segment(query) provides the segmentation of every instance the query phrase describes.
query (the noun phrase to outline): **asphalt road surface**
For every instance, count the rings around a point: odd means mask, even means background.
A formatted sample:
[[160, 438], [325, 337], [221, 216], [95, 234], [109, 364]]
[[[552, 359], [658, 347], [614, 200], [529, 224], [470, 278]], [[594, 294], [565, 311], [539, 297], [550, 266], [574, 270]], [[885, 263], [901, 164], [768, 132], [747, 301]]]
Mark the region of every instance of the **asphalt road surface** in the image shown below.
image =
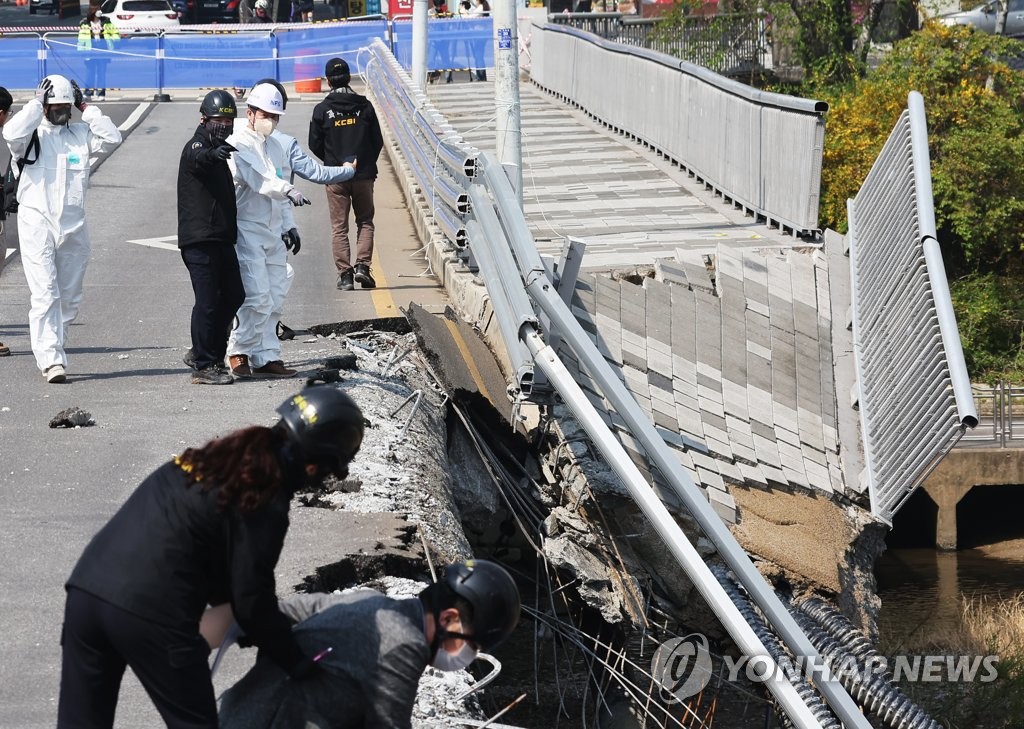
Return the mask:
[[[175, 453], [246, 424], [272, 424], [275, 407], [302, 385], [301, 377], [282, 381], [252, 381], [224, 387], [193, 386], [180, 358], [189, 344], [190, 282], [176, 248], [176, 175], [180, 151], [198, 123], [199, 91], [166, 104], [107, 103], [100, 106], [128, 130], [122, 146], [97, 163], [86, 202], [92, 250], [81, 312], [70, 333], [68, 385], [48, 385], [36, 367], [26, 331], [29, 297], [15, 240], [0, 275], [0, 340], [12, 348], [12, 356], [0, 359], [0, 636], [0, 727], [31, 729], [55, 725], [60, 665], [59, 639], [66, 579], [85, 544], [145, 475]], [[307, 372], [319, 365], [302, 330], [310, 325], [396, 315], [413, 300], [435, 310], [444, 304], [435, 280], [425, 276], [410, 218], [385, 152], [376, 191], [377, 251], [373, 269], [380, 287], [374, 291], [338, 292], [329, 243], [329, 223], [324, 192], [305, 181], [299, 185], [314, 204], [295, 210], [303, 240], [301, 253], [288, 259], [297, 270], [283, 321], [301, 332], [296, 341], [283, 343], [283, 360]], [[135, 729], [162, 725], [139, 686], [129, 674], [123, 688], [116, 726]], [[50, 429], [47, 422], [58, 412], [74, 405], [91, 412], [97, 425], [79, 429]], [[313, 102], [292, 102], [280, 126], [303, 142]]]

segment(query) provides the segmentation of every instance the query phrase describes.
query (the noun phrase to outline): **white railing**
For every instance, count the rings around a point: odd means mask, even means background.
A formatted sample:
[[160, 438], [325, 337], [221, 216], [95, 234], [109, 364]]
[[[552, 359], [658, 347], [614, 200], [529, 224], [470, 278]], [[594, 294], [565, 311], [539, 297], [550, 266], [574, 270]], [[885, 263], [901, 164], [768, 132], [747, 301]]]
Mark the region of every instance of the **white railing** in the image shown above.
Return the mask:
[[873, 515], [887, 523], [966, 430], [977, 425], [978, 419], [936, 234], [924, 105], [920, 93], [910, 92], [907, 109], [902, 114], [856, 197], [848, 202], [849, 235], [853, 312], [853, 333], [865, 471]]

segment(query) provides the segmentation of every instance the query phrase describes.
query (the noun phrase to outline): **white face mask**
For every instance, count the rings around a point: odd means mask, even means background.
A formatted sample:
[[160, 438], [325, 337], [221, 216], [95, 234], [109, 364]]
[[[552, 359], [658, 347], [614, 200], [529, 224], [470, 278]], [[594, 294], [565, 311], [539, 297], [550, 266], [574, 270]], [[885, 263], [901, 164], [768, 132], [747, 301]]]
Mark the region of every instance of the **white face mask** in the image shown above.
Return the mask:
[[477, 658], [477, 651], [472, 648], [468, 642], [465, 642], [457, 654], [452, 654], [446, 651], [443, 647], [439, 647], [431, 665], [436, 668], [443, 671], [455, 671], [467, 668]]
[[272, 119], [264, 118], [256, 118], [253, 123], [253, 127], [256, 133], [265, 138], [269, 137], [276, 127], [277, 121]]

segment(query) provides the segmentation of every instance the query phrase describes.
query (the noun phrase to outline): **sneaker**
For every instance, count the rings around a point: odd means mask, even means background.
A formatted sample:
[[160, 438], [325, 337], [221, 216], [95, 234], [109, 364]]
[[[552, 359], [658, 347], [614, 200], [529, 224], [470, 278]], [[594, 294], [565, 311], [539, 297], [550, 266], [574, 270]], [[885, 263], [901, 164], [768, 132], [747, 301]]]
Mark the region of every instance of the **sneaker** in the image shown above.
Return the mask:
[[66, 382], [66, 375], [65, 368], [59, 364], [48, 367], [43, 374], [49, 384], [60, 384]]
[[337, 285], [337, 290], [348, 291], [353, 290], [354, 286], [353, 279], [354, 275], [352, 269], [341, 273], [338, 278]]
[[252, 378], [253, 373], [250, 367], [247, 355], [230, 355], [228, 359], [231, 373], [234, 377], [243, 379]]
[[190, 347], [185, 353], [182, 360], [185, 365], [191, 369], [196, 370], [196, 360], [194, 350]]
[[263, 366], [251, 370], [254, 377], [278, 377], [285, 378], [294, 376], [298, 371], [284, 367], [283, 361], [278, 360], [269, 362]]
[[370, 289], [375, 288], [376, 284], [370, 273], [369, 265], [364, 264], [356, 264], [355, 268], [354, 279], [357, 282], [365, 289]]
[[233, 384], [234, 378], [226, 370], [223, 366], [210, 365], [194, 372], [191, 378], [191, 383], [199, 385], [222, 385]]

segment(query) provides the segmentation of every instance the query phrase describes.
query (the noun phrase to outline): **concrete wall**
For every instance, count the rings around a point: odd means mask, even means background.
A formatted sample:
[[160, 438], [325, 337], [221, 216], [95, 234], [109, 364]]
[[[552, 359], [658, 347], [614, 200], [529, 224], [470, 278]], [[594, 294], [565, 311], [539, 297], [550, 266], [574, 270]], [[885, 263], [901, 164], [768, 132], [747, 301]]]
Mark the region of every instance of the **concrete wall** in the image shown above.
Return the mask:
[[924, 483], [922, 487], [938, 506], [936, 545], [938, 549], [953, 550], [957, 549], [957, 504], [974, 486], [1024, 484], [1024, 449], [957, 448], [945, 457]]

